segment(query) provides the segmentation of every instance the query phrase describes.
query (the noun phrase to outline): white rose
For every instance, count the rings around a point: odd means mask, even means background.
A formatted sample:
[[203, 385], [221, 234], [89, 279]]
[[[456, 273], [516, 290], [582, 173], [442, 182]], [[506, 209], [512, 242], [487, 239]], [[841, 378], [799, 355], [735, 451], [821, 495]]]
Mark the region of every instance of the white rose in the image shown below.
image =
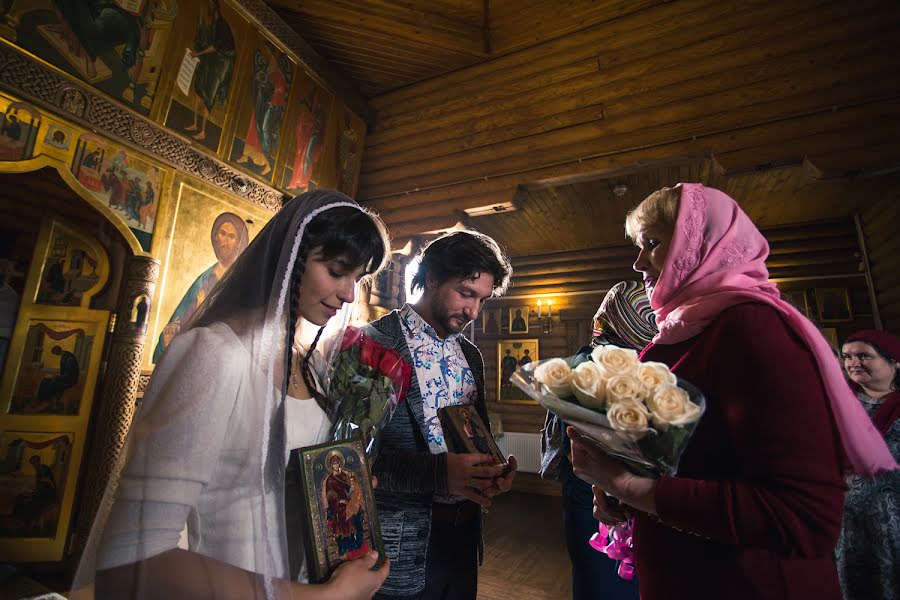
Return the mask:
[[551, 393], [561, 398], [572, 395], [571, 386], [573, 374], [572, 370], [564, 359], [554, 358], [540, 363], [535, 369], [534, 374], [534, 379], [545, 385]]
[[573, 371], [572, 386], [573, 393], [582, 405], [599, 410], [604, 403], [606, 395], [606, 376], [602, 367], [598, 364], [588, 360], [578, 365]]
[[593, 361], [604, 367], [605, 372], [612, 376], [625, 373], [637, 368], [639, 363], [637, 359], [637, 353], [635, 350], [616, 347], [616, 346], [607, 345], [605, 346], [599, 346], [592, 351], [591, 356]]
[[627, 373], [613, 376], [607, 381], [606, 388], [607, 403], [610, 404], [622, 402], [633, 402], [640, 403], [644, 398], [646, 393], [643, 385], [636, 375], [631, 373]]
[[637, 375], [647, 390], [650, 396], [656, 388], [665, 383], [673, 385], [677, 385], [677, 378], [664, 363], [656, 362], [648, 362], [639, 364], [637, 371]]
[[[645, 434], [649, 429], [649, 416], [642, 404], [635, 402], [620, 402], [609, 406], [607, 413], [607, 417], [611, 426], [615, 430], [631, 434]], [[638, 435], [632, 439], [639, 439], [640, 435]]]
[[688, 392], [678, 386], [666, 383], [658, 387], [653, 395], [646, 401], [650, 410], [653, 424], [662, 431], [667, 430], [670, 425], [681, 426], [697, 421], [701, 414], [701, 407], [691, 402]]

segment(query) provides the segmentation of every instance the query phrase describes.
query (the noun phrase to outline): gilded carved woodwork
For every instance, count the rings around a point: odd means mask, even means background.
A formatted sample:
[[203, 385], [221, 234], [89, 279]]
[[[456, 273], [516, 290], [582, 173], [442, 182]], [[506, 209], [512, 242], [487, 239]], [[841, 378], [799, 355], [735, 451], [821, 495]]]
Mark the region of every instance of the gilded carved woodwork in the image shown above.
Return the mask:
[[58, 561], [63, 557], [73, 516], [82, 459], [85, 452], [110, 311], [92, 308], [92, 300], [102, 292], [110, 275], [110, 260], [106, 249], [92, 233], [55, 215], [46, 215], [43, 220], [30, 261], [0, 382], [0, 440], [5, 468], [0, 470], [0, 503], [8, 508], [0, 525], [0, 560], [28, 562]]
[[66, 114], [70, 119], [141, 151], [180, 170], [244, 198], [270, 211], [277, 211], [285, 198], [279, 191], [255, 181], [236, 170], [194, 148], [191, 144], [145, 118], [111, 101], [85, 84], [68, 79], [51, 68], [6, 44], [0, 44], [0, 86], [49, 110]]

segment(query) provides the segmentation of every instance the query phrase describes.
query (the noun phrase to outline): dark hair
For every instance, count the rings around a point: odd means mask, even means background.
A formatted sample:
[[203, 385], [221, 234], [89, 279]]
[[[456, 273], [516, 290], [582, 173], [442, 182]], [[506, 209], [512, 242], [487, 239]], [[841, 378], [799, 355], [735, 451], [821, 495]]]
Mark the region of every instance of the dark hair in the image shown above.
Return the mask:
[[[369, 276], [381, 270], [388, 261], [390, 244], [385, 226], [377, 216], [364, 210], [349, 206], [339, 206], [322, 212], [312, 219], [305, 229], [291, 275], [289, 287], [289, 336], [292, 341], [299, 315], [297, 309], [302, 278], [310, 251], [315, 248], [321, 248], [322, 258], [328, 260], [343, 256], [352, 266], [363, 266]], [[329, 418], [333, 418], [326, 399], [316, 388], [312, 381], [310, 359], [323, 331], [323, 326], [318, 332], [309, 350], [304, 358], [301, 371], [304, 382]], [[293, 344], [288, 344], [288, 366], [292, 365]]]
[[466, 230], [449, 233], [434, 240], [425, 247], [420, 255], [420, 264], [411, 284], [412, 290], [424, 289], [428, 275], [441, 284], [451, 278], [470, 279], [480, 272], [486, 272], [492, 275], [494, 279], [493, 289], [494, 295], [502, 295], [507, 289], [512, 271], [508, 258], [493, 238], [478, 232]]
[[895, 374], [891, 384], [892, 389], [896, 391], [900, 389], [900, 371], [896, 367], [898, 360], [893, 357], [876, 343], [864, 337], [851, 336], [843, 343], [859, 342], [867, 344], [873, 348], [877, 354], [886, 360], [895, 367]]

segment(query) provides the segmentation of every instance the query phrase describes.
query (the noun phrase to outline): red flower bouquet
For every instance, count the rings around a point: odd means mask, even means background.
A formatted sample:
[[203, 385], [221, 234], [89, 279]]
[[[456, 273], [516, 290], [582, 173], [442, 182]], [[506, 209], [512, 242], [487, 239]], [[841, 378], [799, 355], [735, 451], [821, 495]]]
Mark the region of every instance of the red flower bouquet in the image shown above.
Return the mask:
[[333, 406], [334, 419], [331, 440], [345, 440], [357, 435], [362, 437], [366, 454], [374, 461], [378, 436], [393, 415], [396, 408], [405, 398], [411, 384], [412, 368], [399, 354], [367, 337], [360, 328], [348, 327], [345, 331], [329, 382], [327, 395]]

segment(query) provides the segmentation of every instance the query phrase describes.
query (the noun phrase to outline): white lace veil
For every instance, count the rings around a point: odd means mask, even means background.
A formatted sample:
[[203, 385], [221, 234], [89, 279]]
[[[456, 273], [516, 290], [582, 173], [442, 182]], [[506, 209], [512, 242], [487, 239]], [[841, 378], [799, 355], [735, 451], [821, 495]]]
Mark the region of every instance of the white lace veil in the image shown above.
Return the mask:
[[[284, 502], [285, 459], [284, 415], [290, 365], [290, 346], [303, 335], [288, 330], [292, 317], [303, 323], [289, 308], [299, 289], [291, 290], [293, 270], [305, 265], [307, 244], [301, 244], [307, 225], [320, 213], [340, 206], [366, 212], [349, 198], [335, 191], [317, 190], [293, 199], [268, 223], [218, 283], [178, 336], [199, 335], [200, 327], [218, 331], [230, 329], [237, 341], [239, 355], [251, 376], [241, 392], [247, 400], [245, 415], [231, 415], [229, 422], [240, 421], [242, 435], [247, 436], [247, 455], [234, 477], [251, 483], [243, 492], [219, 485], [227, 501], [248, 506], [245, 528], [252, 539], [229, 540], [227, 544], [243, 544], [244, 569], [262, 575], [267, 598], [273, 597], [273, 580], [289, 575]], [[142, 410], [132, 427], [121, 464], [111, 478], [73, 582], [72, 598], [94, 598], [94, 586], [108, 537], [103, 534], [111, 519], [121, 523], [120, 496], [135, 497], [134, 484], [145, 486], [137, 491], [139, 498], [166, 504], [166, 497], [129, 476], [136, 461], [149, 462], [159, 439], [154, 438], [153, 421]], [[331, 364], [354, 305], [348, 304], [328, 322], [316, 348], [316, 370], [321, 382], [328, 376], [323, 370]], [[140, 532], [136, 546], [154, 549], [136, 554], [143, 560], [175, 547], [155, 548], [150, 540], [157, 516], [138, 508], [127, 514], [131, 528]], [[223, 539], [209, 531], [190, 531], [190, 551], [221, 561], [235, 549], [219, 547], [210, 539]], [[188, 369], [192, 358], [167, 350], [156, 370]], [[143, 403], [165, 403], [164, 395], [179, 392], [163, 382], [155, 386], [152, 378]], [[382, 261], [372, 266], [380, 268], [390, 253], [385, 230], [375, 219], [384, 256], [362, 257], [366, 260]], [[130, 598], [152, 598], [150, 582], [135, 582]], [[186, 519], [188, 530], [197, 525], [198, 506], [192, 506]], [[181, 418], [178, 405], [167, 411]], [[204, 489], [217, 486], [219, 482], [205, 482]], [[210, 578], [210, 573], [196, 573], [197, 578]], [[136, 568], [134, 578], [140, 579], [142, 570]], [[191, 417], [190, 411], [182, 411], [187, 422]], [[233, 349], [223, 348], [221, 352], [233, 355]], [[208, 398], [212, 404], [219, 398]]]

